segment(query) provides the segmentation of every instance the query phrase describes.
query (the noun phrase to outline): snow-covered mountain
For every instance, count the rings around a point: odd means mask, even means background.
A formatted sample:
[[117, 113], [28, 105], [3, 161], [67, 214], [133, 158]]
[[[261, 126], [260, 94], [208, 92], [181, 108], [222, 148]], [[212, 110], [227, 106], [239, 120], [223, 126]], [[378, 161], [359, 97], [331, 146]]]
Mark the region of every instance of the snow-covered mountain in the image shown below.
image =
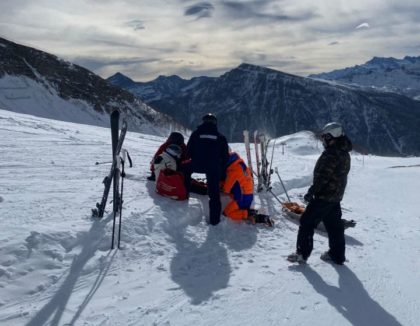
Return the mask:
[[118, 108], [125, 113], [129, 121], [130, 129], [155, 134], [164, 135], [170, 128], [181, 129], [180, 125], [176, 123], [169, 117], [156, 111], [128, 92], [116, 87], [84, 68], [62, 60], [53, 55], [0, 38], [0, 108], [12, 111], [65, 121], [83, 123], [104, 126], [109, 126], [109, 113], [113, 108]]
[[[336, 120], [341, 122], [358, 148], [373, 153], [384, 155], [420, 155], [420, 102], [401, 95], [340, 85], [292, 75], [266, 68], [248, 64], [241, 65], [217, 78], [202, 77], [184, 80], [176, 76], [162, 77], [147, 83], [125, 83], [120, 85], [142, 99], [156, 109], [169, 115], [190, 128], [194, 128], [206, 112], [213, 112], [219, 117], [220, 129], [231, 141], [241, 141], [243, 129], [254, 130], [263, 130], [273, 138], [303, 130], [317, 131], [327, 122]], [[122, 75], [114, 76], [109, 80], [117, 84]]]
[[402, 59], [375, 57], [363, 64], [343, 69], [335, 70], [330, 72], [311, 75], [309, 77], [313, 78], [336, 81], [344, 84], [348, 84], [374, 88], [386, 91], [394, 92], [406, 95], [413, 98], [420, 100], [420, 56], [416, 57], [407, 56]]
[[[313, 252], [306, 266], [292, 266], [284, 258], [294, 250], [298, 226], [286, 218], [278, 202], [267, 192], [255, 194], [255, 208], [261, 208], [275, 219], [275, 228], [235, 223], [224, 218], [218, 226], [208, 226], [205, 221], [208, 215], [208, 197], [192, 194], [188, 201], [174, 201], [156, 194], [153, 183], [146, 181], [150, 159], [164, 138], [128, 131], [124, 147], [132, 154], [134, 167], [126, 170], [122, 216], [121, 250], [110, 250], [112, 226], [112, 205], [108, 203], [107, 212], [102, 220], [91, 219], [90, 212], [103, 193], [102, 179], [109, 171], [110, 165], [95, 165], [95, 161], [108, 161], [112, 155], [109, 129], [46, 119], [0, 110], [0, 278], [0, 325], [15, 326], [71, 325], [112, 326], [140, 325], [145, 326], [210, 326], [385, 325], [417, 326], [420, 320], [419, 273], [420, 223], [418, 207], [418, 181], [420, 177], [420, 158], [390, 158], [352, 154], [352, 167], [343, 203], [343, 217], [357, 221], [357, 227], [346, 231], [347, 261], [343, 267], [326, 264], [318, 258], [327, 249], [328, 241], [324, 234], [316, 233]], [[278, 167], [291, 199], [298, 202], [311, 183], [313, 166], [322, 148], [308, 131], [277, 139], [272, 167]], [[273, 193], [285, 200], [280, 182], [273, 176]], [[244, 145], [232, 143], [231, 147], [244, 156]], [[286, 142], [284, 156], [280, 143]]]

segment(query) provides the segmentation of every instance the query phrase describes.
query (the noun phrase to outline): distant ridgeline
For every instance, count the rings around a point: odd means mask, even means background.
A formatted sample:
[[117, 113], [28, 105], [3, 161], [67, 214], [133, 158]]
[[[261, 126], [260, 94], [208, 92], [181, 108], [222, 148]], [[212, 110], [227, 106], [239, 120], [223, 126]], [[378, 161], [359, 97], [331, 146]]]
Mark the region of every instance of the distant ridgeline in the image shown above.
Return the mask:
[[364, 64], [339, 70], [335, 70], [331, 72], [312, 75], [309, 77], [334, 81], [344, 84], [356, 85], [378, 89], [385, 91], [398, 93], [420, 100], [420, 57], [413, 57], [407, 56], [402, 59], [388, 58], [383, 58], [375, 57]]
[[127, 114], [131, 131], [141, 131], [158, 135], [166, 135], [169, 129], [178, 129], [183, 128], [168, 116], [156, 111], [128, 92], [111, 84], [104, 79], [84, 68], [61, 59], [53, 55], [0, 38], [0, 108], [16, 112], [31, 114], [43, 117], [74, 122], [109, 126], [108, 114], [116, 107]]
[[171, 116], [177, 121], [192, 129], [199, 124], [203, 113], [212, 112], [217, 115], [219, 122], [219, 129], [228, 137], [229, 141], [242, 141], [242, 130], [262, 130], [273, 138], [303, 130], [319, 131], [326, 122], [337, 121], [342, 123], [356, 147], [366, 152], [381, 155], [420, 155], [420, 102], [399, 94], [305, 78], [250, 64], [241, 65], [217, 78], [209, 77], [200, 77], [185, 80], [177, 76], [161, 77], [149, 82], [136, 82], [121, 74], [116, 74], [108, 79], [113, 84], [124, 88], [144, 101], [157, 110]]

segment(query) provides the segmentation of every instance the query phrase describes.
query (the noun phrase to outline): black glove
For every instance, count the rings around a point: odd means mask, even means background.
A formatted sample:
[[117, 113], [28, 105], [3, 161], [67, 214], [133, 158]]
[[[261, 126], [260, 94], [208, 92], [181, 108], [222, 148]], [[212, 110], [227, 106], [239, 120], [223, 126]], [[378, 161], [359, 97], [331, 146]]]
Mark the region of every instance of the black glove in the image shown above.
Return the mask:
[[314, 201], [314, 195], [312, 193], [308, 192], [308, 193], [304, 195], [304, 201], [308, 203], [312, 201], [313, 199]]

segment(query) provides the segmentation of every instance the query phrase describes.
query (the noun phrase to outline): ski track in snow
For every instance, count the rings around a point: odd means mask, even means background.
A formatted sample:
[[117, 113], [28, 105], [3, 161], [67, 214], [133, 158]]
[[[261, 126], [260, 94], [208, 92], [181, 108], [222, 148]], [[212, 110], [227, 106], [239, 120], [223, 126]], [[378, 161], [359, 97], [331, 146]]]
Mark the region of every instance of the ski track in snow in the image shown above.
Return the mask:
[[[103, 219], [95, 220], [90, 217], [90, 211], [103, 194], [102, 180], [109, 171], [110, 164], [95, 165], [95, 162], [107, 162], [111, 156], [110, 129], [49, 120], [0, 110], [0, 218], [4, 227], [0, 237], [0, 325], [306, 325], [310, 319], [312, 325], [417, 325], [420, 318], [418, 292], [420, 246], [418, 236], [420, 218], [416, 204], [416, 181], [420, 176], [419, 158], [382, 158], [353, 154], [352, 167], [343, 205], [343, 216], [359, 223], [346, 234], [348, 263], [344, 266], [333, 266], [320, 261], [318, 257], [327, 248], [328, 240], [324, 234], [316, 233], [313, 253], [306, 266], [292, 266], [284, 258], [294, 250], [298, 226], [284, 217], [278, 203], [267, 192], [256, 195], [256, 206], [274, 217], [276, 224], [274, 229], [237, 223], [225, 219], [216, 227], [209, 227], [205, 221], [208, 214], [207, 197], [193, 194], [188, 201], [178, 202], [156, 195], [152, 182], [146, 182], [151, 157], [164, 138], [128, 132], [124, 146], [130, 153], [134, 163], [125, 180], [121, 250], [110, 251], [112, 216], [110, 203]], [[312, 170], [320, 152], [320, 145], [305, 132], [281, 138], [287, 142], [284, 156], [277, 140], [274, 161], [292, 199], [298, 201], [312, 181]], [[285, 194], [275, 173], [272, 177], [274, 193], [285, 199]], [[242, 143], [230, 145], [245, 157]], [[388, 169], [394, 166], [415, 166], [409, 169]]]

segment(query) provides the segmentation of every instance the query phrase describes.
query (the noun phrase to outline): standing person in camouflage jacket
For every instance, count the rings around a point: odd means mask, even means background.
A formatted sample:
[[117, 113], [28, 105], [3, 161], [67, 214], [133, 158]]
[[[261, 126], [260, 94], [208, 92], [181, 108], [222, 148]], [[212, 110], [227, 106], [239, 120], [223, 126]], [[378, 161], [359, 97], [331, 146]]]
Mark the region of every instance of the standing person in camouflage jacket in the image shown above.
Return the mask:
[[323, 129], [321, 135], [323, 143], [325, 149], [319, 158], [314, 168], [313, 183], [304, 198], [308, 203], [307, 207], [300, 220], [300, 225], [297, 238], [297, 248], [296, 253], [289, 255], [287, 259], [292, 262], [304, 263], [311, 254], [313, 247], [313, 240], [314, 230], [320, 221], [323, 221], [328, 234], [329, 242], [329, 250], [321, 255], [321, 259], [339, 264], [343, 264], [345, 260], [345, 247], [344, 228], [341, 218], [342, 215], [340, 203], [343, 197], [347, 182], [347, 176], [349, 172], [351, 161], [349, 152], [352, 150], [352, 143], [344, 133], [342, 126], [338, 123], [333, 122], [326, 125]]

